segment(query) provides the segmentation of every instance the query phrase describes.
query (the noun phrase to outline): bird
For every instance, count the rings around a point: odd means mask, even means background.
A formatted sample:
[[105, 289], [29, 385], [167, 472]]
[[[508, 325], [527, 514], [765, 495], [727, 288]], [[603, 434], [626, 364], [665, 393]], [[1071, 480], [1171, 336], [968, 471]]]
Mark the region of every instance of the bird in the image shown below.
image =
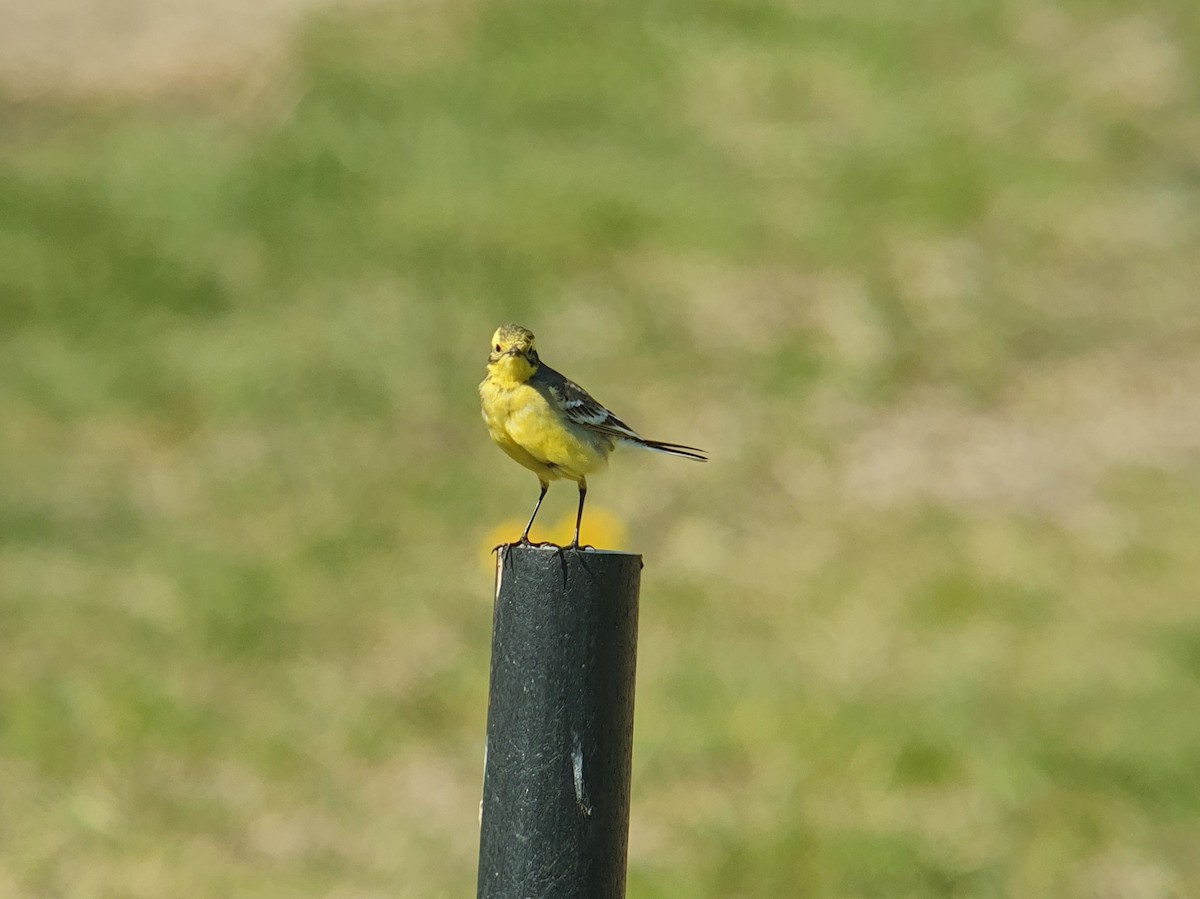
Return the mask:
[[536, 475], [541, 488], [537, 502], [517, 545], [548, 546], [529, 542], [529, 532], [552, 481], [563, 479], [577, 483], [579, 498], [573, 541], [564, 549], [579, 550], [580, 527], [587, 490], [587, 477], [604, 467], [612, 451], [619, 446], [629, 446], [702, 462], [707, 460], [707, 452], [695, 447], [643, 438], [573, 381], [541, 361], [536, 348], [534, 334], [526, 328], [512, 323], [501, 325], [493, 334], [487, 365], [487, 375], [479, 386], [483, 420], [491, 438], [506, 454]]

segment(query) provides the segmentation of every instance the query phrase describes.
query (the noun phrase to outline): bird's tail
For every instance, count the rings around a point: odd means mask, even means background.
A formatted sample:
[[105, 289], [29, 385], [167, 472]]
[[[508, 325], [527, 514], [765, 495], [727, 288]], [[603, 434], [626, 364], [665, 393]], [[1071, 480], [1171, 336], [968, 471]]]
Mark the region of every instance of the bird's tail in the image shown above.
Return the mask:
[[707, 452], [699, 448], [671, 443], [639, 438], [628, 441], [641, 448], [702, 462], [708, 461]]

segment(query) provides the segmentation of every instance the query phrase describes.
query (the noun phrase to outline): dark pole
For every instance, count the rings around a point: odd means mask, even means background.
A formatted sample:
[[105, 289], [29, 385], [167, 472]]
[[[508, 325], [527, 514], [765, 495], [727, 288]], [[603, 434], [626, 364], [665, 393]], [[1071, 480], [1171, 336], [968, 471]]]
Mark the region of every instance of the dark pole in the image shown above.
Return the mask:
[[568, 551], [515, 545], [500, 549], [497, 567], [477, 896], [481, 899], [622, 899], [625, 890], [640, 556], [606, 551]]

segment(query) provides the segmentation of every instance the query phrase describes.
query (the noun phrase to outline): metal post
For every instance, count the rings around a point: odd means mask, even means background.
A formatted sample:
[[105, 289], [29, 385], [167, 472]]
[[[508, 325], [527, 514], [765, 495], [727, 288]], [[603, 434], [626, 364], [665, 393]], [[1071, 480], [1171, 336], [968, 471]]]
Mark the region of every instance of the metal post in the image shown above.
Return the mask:
[[625, 891], [640, 556], [608, 551], [563, 552], [548, 548], [513, 546], [500, 549], [497, 566], [477, 897], [481, 899], [622, 899]]

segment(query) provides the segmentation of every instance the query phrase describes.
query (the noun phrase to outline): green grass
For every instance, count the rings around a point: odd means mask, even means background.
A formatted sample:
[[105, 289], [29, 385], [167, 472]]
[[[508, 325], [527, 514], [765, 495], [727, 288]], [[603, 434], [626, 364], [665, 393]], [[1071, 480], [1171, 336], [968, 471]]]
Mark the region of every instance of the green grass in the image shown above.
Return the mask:
[[[1167, 897], [1200, 894], [1200, 619], [1199, 316], [1198, 20], [1192, 4], [864, 3], [482, 3], [429, 12], [407, 5], [317, 16], [296, 36], [290, 74], [247, 100], [0, 101], [0, 890], [0, 896], [463, 896], [473, 891], [490, 620], [486, 532], [527, 512], [535, 485], [486, 442], [473, 395], [492, 328], [513, 319], [537, 331], [542, 353], [651, 436], [708, 446], [708, 467], [625, 457], [591, 491], [645, 555], [629, 882], [630, 897]], [[545, 514], [560, 517], [575, 499], [554, 490]]]

